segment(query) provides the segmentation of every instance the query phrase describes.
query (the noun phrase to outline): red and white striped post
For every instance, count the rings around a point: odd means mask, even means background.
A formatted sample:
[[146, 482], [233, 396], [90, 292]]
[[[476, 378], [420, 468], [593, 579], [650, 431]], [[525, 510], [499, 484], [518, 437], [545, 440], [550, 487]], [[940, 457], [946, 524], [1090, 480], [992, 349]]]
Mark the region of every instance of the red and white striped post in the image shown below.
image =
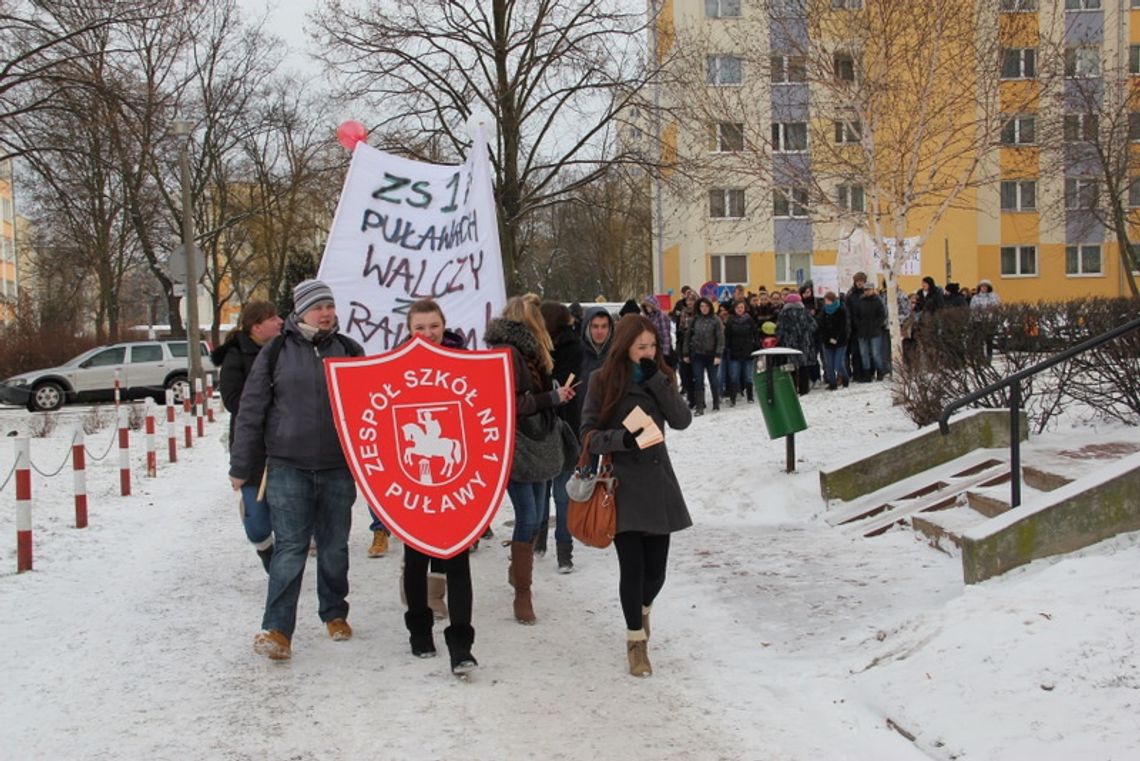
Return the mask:
[[122, 496], [129, 496], [131, 492], [129, 454], [130, 456], [128, 413], [126, 409], [121, 409], [118, 418], [118, 433], [120, 476], [120, 491]]
[[183, 416], [184, 424], [184, 448], [193, 448], [193, 432], [192, 419], [190, 414], [189, 397], [189, 392], [184, 402]]
[[213, 373], [206, 373], [206, 393], [204, 401], [206, 412], [207, 422], [211, 424], [215, 422], [214, 408], [212, 403], [213, 387]]
[[116, 413], [119, 411], [121, 399], [121, 371], [116, 368], [114, 376], [114, 402]]
[[157, 457], [155, 443], [155, 419], [153, 407], [148, 399], [146, 406], [145, 428], [146, 436], [146, 452], [147, 478], [155, 478], [157, 475]]
[[32, 541], [30, 443], [27, 437], [19, 437], [15, 443], [16, 450], [15, 477], [17, 512], [17, 572], [21, 573], [33, 569]]
[[168, 445], [168, 458], [170, 463], [177, 463], [177, 434], [174, 403], [174, 391], [169, 389], [166, 392], [166, 414]]
[[88, 524], [85, 461], [85, 439], [83, 430], [81, 428], [76, 431], [72, 447], [72, 457], [74, 476], [75, 508], [75, 528], [85, 528]]
[[196, 378], [194, 382], [195, 394], [195, 414], [197, 434], [198, 438], [202, 438], [205, 434], [203, 411], [203, 387], [201, 378]]

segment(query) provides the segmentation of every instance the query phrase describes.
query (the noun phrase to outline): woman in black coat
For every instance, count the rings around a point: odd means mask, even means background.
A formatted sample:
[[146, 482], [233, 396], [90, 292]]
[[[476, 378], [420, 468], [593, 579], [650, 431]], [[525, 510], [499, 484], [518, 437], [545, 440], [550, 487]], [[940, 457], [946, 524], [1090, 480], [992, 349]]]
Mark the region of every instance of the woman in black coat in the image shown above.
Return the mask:
[[[210, 354], [214, 366], [220, 368], [219, 388], [224, 407], [230, 412], [229, 445], [233, 443], [235, 425], [238, 415], [241, 396], [254, 362], [263, 346], [280, 334], [284, 322], [278, 315], [274, 305], [265, 301], [254, 301], [245, 305], [241, 313], [239, 327], [230, 333], [224, 342]], [[256, 499], [260, 483], [242, 486], [242, 518], [247, 537], [254, 546], [267, 573], [273, 550], [273, 540], [267, 502]]]
[[652, 672], [647, 653], [650, 608], [664, 584], [671, 533], [688, 528], [692, 522], [663, 440], [641, 448], [637, 440], [638, 431], [625, 430], [623, 420], [638, 407], [665, 433], [665, 425], [680, 430], [689, 426], [692, 417], [684, 398], [678, 393], [671, 369], [664, 362], [653, 323], [642, 316], [628, 316], [618, 321], [609, 354], [603, 367], [591, 377], [582, 415], [582, 438], [593, 455], [613, 454], [613, 472], [617, 480], [617, 526], [614, 541], [620, 567], [619, 594], [627, 629], [627, 653], [631, 675], [648, 677]]

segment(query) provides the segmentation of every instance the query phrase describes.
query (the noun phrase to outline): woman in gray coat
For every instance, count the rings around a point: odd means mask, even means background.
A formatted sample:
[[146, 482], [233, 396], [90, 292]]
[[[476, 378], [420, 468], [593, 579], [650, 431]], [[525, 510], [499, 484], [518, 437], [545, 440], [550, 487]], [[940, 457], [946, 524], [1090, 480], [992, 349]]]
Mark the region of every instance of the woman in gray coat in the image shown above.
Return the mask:
[[622, 423], [635, 408], [640, 407], [664, 433], [666, 422], [672, 429], [684, 429], [692, 422], [688, 406], [675, 387], [672, 370], [664, 362], [653, 323], [643, 316], [629, 315], [618, 321], [605, 364], [591, 377], [582, 414], [582, 437], [590, 433], [589, 450], [592, 454], [612, 453], [614, 475], [617, 479], [617, 530], [614, 540], [620, 567], [619, 594], [627, 627], [627, 653], [631, 675], [648, 677], [652, 672], [647, 653], [650, 608], [664, 584], [671, 533], [689, 527], [692, 522], [663, 440], [641, 448], [636, 439], [641, 430], [628, 431]]

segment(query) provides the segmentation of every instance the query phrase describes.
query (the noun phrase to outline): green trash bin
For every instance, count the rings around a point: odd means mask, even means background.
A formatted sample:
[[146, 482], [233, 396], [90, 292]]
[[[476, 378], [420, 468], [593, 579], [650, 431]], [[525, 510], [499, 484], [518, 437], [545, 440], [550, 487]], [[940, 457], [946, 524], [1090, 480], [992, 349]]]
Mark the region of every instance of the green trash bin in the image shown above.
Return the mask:
[[[781, 367], [774, 367], [757, 372], [754, 377], [754, 387], [756, 398], [762, 411], [770, 439], [784, 437], [807, 429], [806, 423], [794, 382], [789, 374]], [[771, 376], [771, 395], [769, 387], [769, 376]]]

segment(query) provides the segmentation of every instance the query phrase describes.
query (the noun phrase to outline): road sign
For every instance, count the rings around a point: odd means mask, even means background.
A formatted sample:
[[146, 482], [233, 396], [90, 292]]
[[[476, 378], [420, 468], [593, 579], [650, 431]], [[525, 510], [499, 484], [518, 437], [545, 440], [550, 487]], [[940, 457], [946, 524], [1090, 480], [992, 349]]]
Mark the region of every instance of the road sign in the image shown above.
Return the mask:
[[[170, 254], [167, 264], [172, 280], [176, 283], [182, 284], [186, 283], [186, 261], [184, 245], [179, 245]], [[205, 269], [205, 256], [200, 248], [194, 245], [193, 249], [195, 257], [195, 272], [199, 281], [202, 277]]]

